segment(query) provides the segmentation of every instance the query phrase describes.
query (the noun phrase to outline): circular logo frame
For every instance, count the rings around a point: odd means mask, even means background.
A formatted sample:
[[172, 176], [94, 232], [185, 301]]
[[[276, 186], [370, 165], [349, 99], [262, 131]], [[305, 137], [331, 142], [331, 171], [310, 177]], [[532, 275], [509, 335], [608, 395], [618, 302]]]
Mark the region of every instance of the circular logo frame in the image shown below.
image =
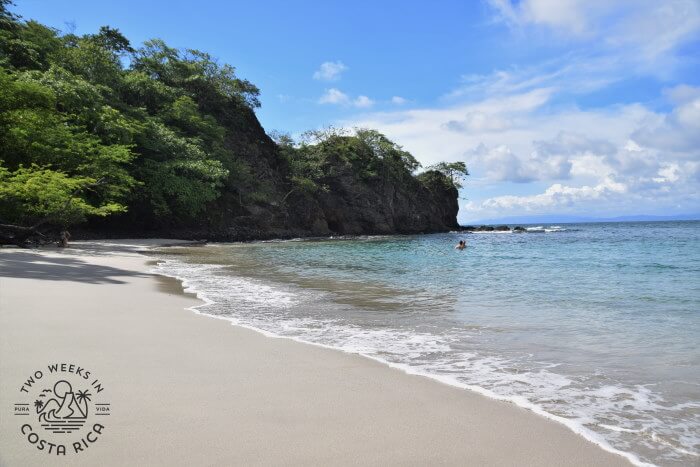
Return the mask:
[[105, 400], [105, 389], [103, 383], [89, 370], [74, 363], [51, 363], [42, 369], [38, 369], [31, 373], [21, 385], [19, 391], [20, 399], [14, 403], [13, 414], [18, 418], [20, 435], [34, 448], [47, 454], [61, 456], [82, 453], [99, 440], [105, 430], [105, 422], [111, 414], [111, 403]]

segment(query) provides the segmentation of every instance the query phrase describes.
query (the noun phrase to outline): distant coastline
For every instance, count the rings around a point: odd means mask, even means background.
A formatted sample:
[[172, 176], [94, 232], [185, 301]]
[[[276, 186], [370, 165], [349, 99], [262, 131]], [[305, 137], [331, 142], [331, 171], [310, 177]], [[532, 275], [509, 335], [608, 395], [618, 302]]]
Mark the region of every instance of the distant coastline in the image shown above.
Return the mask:
[[609, 217], [594, 217], [578, 216], [556, 215], [520, 216], [513, 216], [483, 219], [474, 221], [464, 222], [460, 222], [461, 226], [472, 225], [489, 225], [518, 224], [531, 225], [543, 223], [561, 223], [565, 224], [584, 223], [603, 223], [626, 222], [652, 222], [675, 221], [691, 221], [700, 220], [700, 213], [683, 214], [667, 216], [649, 215], [636, 215]]

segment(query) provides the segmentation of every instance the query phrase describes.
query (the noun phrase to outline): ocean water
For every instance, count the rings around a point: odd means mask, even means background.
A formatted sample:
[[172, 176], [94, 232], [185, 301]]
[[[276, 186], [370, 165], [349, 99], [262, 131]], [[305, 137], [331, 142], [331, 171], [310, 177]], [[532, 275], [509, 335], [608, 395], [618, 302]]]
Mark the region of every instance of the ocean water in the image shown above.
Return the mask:
[[[528, 233], [458, 233], [223, 244], [157, 250], [160, 260], [155, 272], [182, 279], [187, 289], [196, 293], [208, 303], [196, 310], [271, 334], [323, 345], [371, 357], [407, 371], [517, 404], [558, 421], [607, 449], [623, 453], [634, 462], [661, 465], [700, 465], [700, 221], [679, 222], [578, 224], [530, 226]], [[467, 239], [468, 249], [457, 252], [453, 247], [459, 239]]]

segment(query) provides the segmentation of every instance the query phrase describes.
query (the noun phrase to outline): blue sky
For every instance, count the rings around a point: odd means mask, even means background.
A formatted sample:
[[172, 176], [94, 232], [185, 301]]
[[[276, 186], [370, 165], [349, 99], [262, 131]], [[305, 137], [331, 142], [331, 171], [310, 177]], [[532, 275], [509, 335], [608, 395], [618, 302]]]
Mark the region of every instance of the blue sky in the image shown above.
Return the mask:
[[676, 214], [700, 212], [700, 3], [696, 0], [523, 0], [445, 1], [434, 3], [401, 1], [249, 2], [120, 1], [116, 2], [18, 0], [15, 12], [65, 31], [74, 28], [77, 34], [93, 32], [105, 24], [118, 28], [135, 44], [157, 36], [173, 46], [204, 50], [237, 68], [239, 75], [260, 86], [262, 106], [257, 113], [265, 129], [297, 133], [329, 125], [377, 128], [413, 153], [425, 166], [440, 160], [466, 161], [472, 174], [463, 190], [459, 218], [461, 222], [512, 215], [559, 214], [603, 217], [633, 214]]

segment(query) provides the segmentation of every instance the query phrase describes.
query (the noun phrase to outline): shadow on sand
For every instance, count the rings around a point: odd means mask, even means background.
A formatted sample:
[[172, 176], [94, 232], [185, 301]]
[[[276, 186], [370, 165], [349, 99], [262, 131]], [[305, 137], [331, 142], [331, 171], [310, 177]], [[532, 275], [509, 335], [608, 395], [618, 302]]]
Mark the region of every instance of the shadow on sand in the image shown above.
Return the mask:
[[0, 253], [0, 277], [36, 279], [56, 281], [70, 281], [94, 284], [110, 283], [115, 284], [122, 284], [127, 283], [119, 278], [132, 277], [150, 277], [152, 275], [113, 267], [92, 264], [68, 255], [59, 257], [42, 255], [37, 253], [25, 251], [7, 250]]

